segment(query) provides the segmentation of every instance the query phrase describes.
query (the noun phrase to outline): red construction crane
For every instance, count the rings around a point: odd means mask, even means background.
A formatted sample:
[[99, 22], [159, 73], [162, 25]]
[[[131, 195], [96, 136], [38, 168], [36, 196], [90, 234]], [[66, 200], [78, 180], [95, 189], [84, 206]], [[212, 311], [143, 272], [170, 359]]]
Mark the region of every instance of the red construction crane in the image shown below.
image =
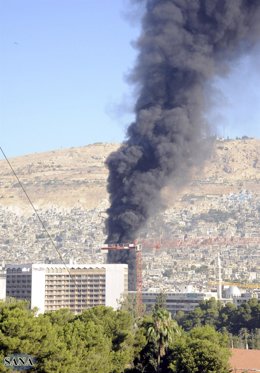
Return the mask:
[[135, 265], [136, 297], [136, 309], [138, 314], [141, 315], [142, 311], [142, 247], [148, 249], [173, 248], [173, 249], [180, 248], [192, 248], [204, 246], [210, 247], [215, 246], [221, 247], [225, 246], [254, 245], [260, 245], [260, 237], [240, 237], [236, 236], [226, 237], [218, 236], [216, 237], [200, 237], [194, 238], [172, 239], [172, 240], [160, 238], [159, 240], [153, 239], [140, 239], [138, 245], [136, 242], [132, 243], [124, 244], [113, 244], [105, 245], [100, 249], [104, 251], [106, 250], [108, 251], [112, 250], [116, 251], [119, 250], [135, 250]]

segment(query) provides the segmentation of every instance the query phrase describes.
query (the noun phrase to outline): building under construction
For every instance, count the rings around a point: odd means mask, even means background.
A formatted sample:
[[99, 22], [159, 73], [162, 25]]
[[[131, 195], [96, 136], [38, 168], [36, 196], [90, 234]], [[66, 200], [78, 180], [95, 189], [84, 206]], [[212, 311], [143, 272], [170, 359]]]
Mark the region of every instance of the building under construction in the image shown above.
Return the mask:
[[101, 248], [103, 252], [107, 254], [107, 263], [110, 264], [119, 263], [128, 265], [128, 291], [137, 291], [142, 289], [142, 248], [140, 244], [132, 243], [127, 244], [109, 244], [105, 245]]

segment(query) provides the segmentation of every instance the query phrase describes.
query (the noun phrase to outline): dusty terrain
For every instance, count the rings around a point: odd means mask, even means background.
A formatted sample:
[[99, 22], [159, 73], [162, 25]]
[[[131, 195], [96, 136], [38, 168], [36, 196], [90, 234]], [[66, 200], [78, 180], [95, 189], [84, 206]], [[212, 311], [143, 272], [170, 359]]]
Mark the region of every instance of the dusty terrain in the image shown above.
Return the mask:
[[[10, 159], [12, 165], [24, 186], [28, 194], [37, 208], [48, 208], [52, 206], [69, 208], [78, 207], [85, 209], [95, 208], [102, 202], [108, 198], [106, 191], [107, 170], [104, 162], [109, 153], [117, 149], [118, 144], [103, 144], [99, 143], [78, 148], [73, 148], [43, 153], [38, 153]], [[260, 194], [260, 140], [254, 139], [234, 140], [217, 141], [210, 160], [206, 161], [204, 169], [195, 171], [191, 182], [184, 188], [176, 194], [173, 186], [166, 191], [167, 201], [170, 208], [174, 205], [177, 209], [184, 200], [182, 197], [186, 195], [221, 195], [231, 193], [238, 193], [242, 190], [248, 190], [258, 195]], [[26, 214], [31, 208], [14, 176], [5, 160], [0, 161], [0, 206], [13, 208], [18, 212]]]

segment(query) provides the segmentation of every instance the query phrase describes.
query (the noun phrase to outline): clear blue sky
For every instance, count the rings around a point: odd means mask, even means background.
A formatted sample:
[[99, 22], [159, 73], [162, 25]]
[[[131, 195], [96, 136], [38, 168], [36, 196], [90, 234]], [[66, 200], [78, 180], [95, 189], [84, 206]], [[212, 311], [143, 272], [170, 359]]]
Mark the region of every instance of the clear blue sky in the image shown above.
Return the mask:
[[[137, 38], [139, 31], [138, 21], [130, 23], [125, 16], [130, 2], [125, 0], [0, 0], [0, 144], [8, 156], [13, 156], [62, 148], [87, 145], [96, 142], [118, 142], [123, 141], [126, 127], [133, 117], [127, 110], [131, 102], [131, 89], [126, 82], [125, 77], [134, 64], [136, 52], [130, 43]], [[228, 79], [217, 82], [217, 86], [225, 92], [226, 99], [224, 104], [222, 98], [218, 100], [217, 108], [211, 116], [218, 124], [220, 133], [230, 137], [246, 135], [260, 137], [260, 94], [259, 90], [260, 78], [256, 59], [245, 58], [235, 65], [234, 71]]]

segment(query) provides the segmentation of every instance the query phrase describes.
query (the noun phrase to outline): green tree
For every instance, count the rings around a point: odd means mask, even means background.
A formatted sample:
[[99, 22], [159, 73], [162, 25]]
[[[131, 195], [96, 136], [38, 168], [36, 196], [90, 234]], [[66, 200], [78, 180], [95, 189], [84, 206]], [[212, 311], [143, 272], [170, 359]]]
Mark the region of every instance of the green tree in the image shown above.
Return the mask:
[[[2, 364], [2, 357], [15, 353], [25, 353], [35, 356], [37, 360], [36, 371], [39, 372], [50, 372], [51, 370], [46, 370], [45, 367], [46, 357], [48, 357], [48, 362], [52, 362], [52, 356], [55, 361], [63, 360], [66, 355], [66, 345], [60, 339], [56, 330], [48, 319], [41, 315], [39, 317], [35, 317], [35, 310], [32, 311], [28, 309], [28, 303], [21, 301], [12, 301], [6, 303], [2, 302], [0, 305], [0, 341], [1, 349], [0, 356], [1, 360], [0, 365], [0, 372], [5, 372], [6, 368]], [[61, 372], [67, 372], [65, 367], [65, 369], [52, 370], [58, 373]]]
[[135, 346], [135, 337], [136, 329], [132, 317], [128, 312], [120, 310], [115, 311], [109, 307], [99, 306], [87, 310], [77, 317], [77, 319], [85, 323], [91, 322], [102, 327], [104, 336], [111, 342], [111, 349], [110, 353], [112, 360], [113, 369], [112, 370], [113, 373], [119, 373], [123, 372], [125, 368], [131, 364], [134, 358]]
[[136, 293], [134, 294], [128, 294], [124, 296], [123, 297], [120, 303], [120, 307], [121, 311], [127, 311], [131, 316], [134, 322], [137, 322], [140, 318], [140, 317], [144, 315], [146, 308], [145, 309], [145, 304], [142, 304], [141, 309], [138, 309], [137, 304], [137, 295]]
[[260, 349], [260, 328], [256, 329], [254, 329], [251, 333], [251, 344], [250, 348], [256, 349]]
[[178, 339], [170, 351], [165, 362], [166, 367], [165, 367], [164, 372], [171, 373], [227, 373], [230, 371], [228, 362], [230, 354], [229, 350], [227, 347], [227, 338], [220, 333], [216, 332], [212, 327], [208, 326], [195, 328], [187, 334]]
[[147, 332], [147, 336], [148, 342], [152, 342], [155, 346], [157, 357], [157, 373], [160, 369], [161, 358], [165, 356], [166, 351], [173, 339], [174, 333], [180, 333], [180, 329], [175, 321], [171, 319], [171, 314], [165, 309], [161, 308], [155, 309], [152, 316], [152, 321], [148, 327]]
[[137, 328], [135, 333], [134, 354], [134, 358], [130, 368], [126, 369], [125, 373], [152, 373], [156, 372], [157, 368], [157, 362], [155, 346], [154, 343], [148, 341], [147, 336], [147, 331], [152, 322], [152, 316], [146, 314], [141, 320], [139, 319], [135, 326]]
[[154, 307], [155, 313], [158, 310], [162, 309], [166, 309], [166, 299], [167, 297], [165, 293], [161, 291], [156, 298], [156, 301]]
[[28, 305], [24, 302], [15, 301], [10, 303], [0, 303], [0, 343], [1, 347], [0, 354], [0, 372], [8, 372], [2, 363], [3, 357], [13, 353], [25, 353], [35, 356], [37, 363], [35, 369], [38, 373], [93, 373], [120, 373], [132, 363], [135, 352], [138, 348], [135, 339], [136, 330], [133, 325], [131, 317], [128, 312], [116, 311], [107, 307], [98, 307], [88, 310], [77, 316], [73, 315], [69, 310], [60, 310], [35, 317], [35, 312], [28, 309]]
[[219, 310], [219, 319], [217, 323], [217, 327], [219, 330], [223, 330], [225, 327], [225, 330], [231, 331], [233, 328], [232, 320], [233, 316], [235, 313], [237, 308], [234, 304], [229, 302]]
[[[214, 299], [209, 299], [211, 300], [201, 302], [199, 306], [189, 313], [185, 314], [180, 312], [176, 315], [176, 319], [181, 326], [187, 331], [188, 331], [197, 326], [210, 325], [214, 326], [215, 329], [229, 335], [230, 346], [235, 347], [243, 347], [248, 343], [248, 348], [256, 348], [253, 346], [259, 346], [259, 337], [258, 337], [260, 321], [260, 303], [257, 298], [253, 298], [246, 302], [242, 303], [239, 307], [231, 303], [224, 305]], [[241, 337], [244, 329], [247, 329], [247, 341], [245, 344], [245, 338]]]
[[38, 363], [37, 372], [46, 373], [56, 372], [59, 373], [63, 372], [67, 373], [72, 372], [79, 373], [83, 372], [82, 362], [84, 354], [85, 346], [84, 342], [80, 337], [79, 329], [74, 316], [68, 309], [62, 309], [57, 311], [49, 312], [44, 315], [39, 315], [38, 320], [42, 319], [46, 325], [51, 324], [52, 344], [46, 349], [42, 348], [38, 351], [37, 358]]
[[242, 303], [239, 307], [236, 307], [230, 315], [227, 328], [232, 334], [239, 335], [241, 329], [244, 328], [248, 329], [249, 332], [253, 332], [255, 329], [259, 328], [260, 322], [260, 303], [257, 298], [253, 298], [246, 302]]

